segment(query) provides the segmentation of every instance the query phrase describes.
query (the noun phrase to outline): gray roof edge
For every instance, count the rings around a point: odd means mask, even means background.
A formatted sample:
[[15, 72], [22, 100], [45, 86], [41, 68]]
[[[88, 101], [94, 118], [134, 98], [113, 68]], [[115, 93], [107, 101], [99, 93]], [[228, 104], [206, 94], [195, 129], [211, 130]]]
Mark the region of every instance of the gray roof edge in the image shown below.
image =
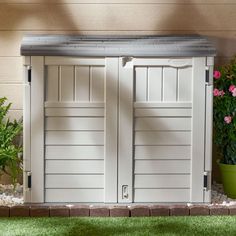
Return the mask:
[[155, 36], [157, 35], [150, 36], [144, 35], [136, 36], [99, 36], [91, 35], [93, 36], [70, 35], [24, 35], [21, 46], [21, 55], [28, 56], [77, 56], [90, 57], [119, 56], [152, 57], [164, 57], [173, 56], [177, 57], [192, 56], [216, 56], [216, 50], [212, 42], [208, 38], [197, 35], [167, 35]]

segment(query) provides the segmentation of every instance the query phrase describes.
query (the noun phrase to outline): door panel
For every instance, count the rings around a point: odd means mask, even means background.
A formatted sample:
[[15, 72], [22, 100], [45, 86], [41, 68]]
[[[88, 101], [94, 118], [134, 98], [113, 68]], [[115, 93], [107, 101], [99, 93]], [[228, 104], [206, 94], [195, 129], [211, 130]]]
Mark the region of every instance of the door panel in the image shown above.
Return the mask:
[[105, 173], [104, 166], [105, 153], [104, 149], [105, 143], [104, 135], [105, 125], [105, 105], [104, 101], [105, 97], [104, 93], [105, 75], [105, 60], [89, 60], [83, 59], [65, 58], [55, 57], [45, 57], [46, 66], [45, 67], [46, 74], [45, 83], [46, 83], [45, 110], [45, 202], [104, 202], [104, 183]]
[[[169, 64], [170, 60], [162, 59], [140, 59], [134, 60], [134, 91], [135, 95], [133, 103], [134, 110], [133, 151], [134, 191], [133, 202], [179, 202], [190, 201], [194, 199], [192, 193], [198, 189], [199, 193], [197, 198], [199, 202], [203, 202], [203, 187], [201, 182], [196, 183], [196, 178], [193, 176], [198, 175], [198, 180], [202, 181], [203, 171], [203, 165], [204, 156], [201, 152], [200, 157], [195, 154], [195, 150], [204, 150], [204, 146], [196, 139], [196, 131], [204, 141], [204, 133], [195, 130], [195, 124], [198, 123], [203, 131], [204, 129], [202, 120], [204, 117], [204, 93], [205, 89], [204, 84], [204, 75], [195, 75], [197, 69], [204, 74], [204, 58], [197, 59], [198, 65], [195, 69], [194, 67], [196, 59], [188, 59], [188, 63], [182, 67], [176, 58], [174, 62]], [[193, 110], [197, 108], [201, 107], [202, 112], [192, 116]], [[192, 165], [193, 161], [198, 168], [199, 174], [196, 173]], [[199, 92], [193, 92], [193, 88], [199, 87]], [[200, 102], [196, 98], [196, 96], [201, 96]], [[178, 178], [184, 181], [178, 183]], [[177, 173], [178, 177], [173, 179]]]

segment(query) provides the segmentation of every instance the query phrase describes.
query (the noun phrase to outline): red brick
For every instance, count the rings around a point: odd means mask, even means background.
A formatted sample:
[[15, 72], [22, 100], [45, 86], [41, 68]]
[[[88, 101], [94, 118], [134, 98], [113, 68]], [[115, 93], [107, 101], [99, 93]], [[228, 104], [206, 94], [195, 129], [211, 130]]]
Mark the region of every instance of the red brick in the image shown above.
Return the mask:
[[10, 216], [13, 217], [26, 217], [30, 216], [30, 211], [29, 206], [24, 206], [25, 205], [21, 206], [12, 206], [10, 209]]
[[68, 217], [70, 213], [69, 207], [63, 206], [51, 206], [50, 209], [50, 216], [53, 217]]
[[153, 216], [169, 216], [170, 212], [170, 210], [168, 206], [156, 205], [154, 205], [150, 207], [150, 215]]
[[30, 216], [33, 217], [48, 217], [49, 215], [49, 207], [47, 206], [31, 206], [30, 211]]
[[141, 217], [150, 216], [150, 211], [149, 207], [145, 206], [132, 206], [131, 208], [130, 206], [131, 217]]
[[130, 216], [130, 212], [129, 208], [128, 208], [125, 206], [114, 206], [110, 208], [110, 216], [113, 217], [128, 217]]
[[76, 205], [71, 207], [70, 208], [70, 215], [71, 217], [76, 216], [82, 217], [87, 216], [89, 216], [90, 212], [89, 206], [87, 205]]
[[10, 213], [10, 208], [6, 206], [0, 206], [0, 217], [9, 217]]
[[236, 215], [236, 205], [231, 205], [233, 206], [229, 206], [229, 214], [232, 215]]
[[229, 213], [229, 209], [227, 207], [223, 206], [214, 205], [210, 207], [210, 215], [228, 215]]
[[190, 215], [193, 216], [205, 215], [209, 215], [210, 213], [209, 207], [204, 205], [194, 205], [189, 208], [190, 210]]
[[107, 207], [96, 206], [92, 206], [90, 209], [90, 216], [93, 217], [109, 217], [110, 213], [109, 208]]
[[173, 205], [175, 206], [171, 206], [170, 209], [170, 215], [173, 216], [185, 216], [189, 215], [189, 210], [188, 206], [184, 205]]

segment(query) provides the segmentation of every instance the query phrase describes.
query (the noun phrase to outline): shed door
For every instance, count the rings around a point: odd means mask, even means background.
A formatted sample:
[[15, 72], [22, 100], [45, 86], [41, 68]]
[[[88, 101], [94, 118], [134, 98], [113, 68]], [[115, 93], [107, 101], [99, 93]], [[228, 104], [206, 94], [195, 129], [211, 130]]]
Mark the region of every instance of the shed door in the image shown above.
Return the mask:
[[205, 99], [205, 58], [169, 59], [147, 59], [135, 58], [132, 62], [127, 62], [127, 66], [121, 66], [125, 63], [120, 61], [120, 79], [119, 126], [119, 155], [118, 194], [120, 202], [203, 202], [204, 149]]
[[[112, 59], [107, 62], [104, 58], [88, 59], [77, 58], [45, 57], [45, 161], [45, 202], [102, 202], [107, 201], [105, 197], [105, 186], [110, 198], [116, 197], [112, 201], [117, 201], [116, 198], [117, 187], [115, 183], [117, 179], [116, 171], [117, 167], [116, 141], [117, 135], [113, 129], [112, 123], [116, 121], [111, 119], [115, 116], [116, 108], [110, 107], [111, 99], [108, 103], [108, 111], [110, 115], [106, 116], [106, 96], [105, 87], [109, 85], [109, 89], [116, 89], [116, 81], [117, 81], [114, 64]], [[111, 76], [114, 80], [111, 86], [107, 77]], [[110, 140], [106, 141], [105, 128]], [[109, 183], [107, 184], [104, 176], [105, 172]], [[114, 96], [113, 101], [116, 97], [116, 91], [112, 91]], [[115, 58], [115, 65], [118, 69], [118, 62]], [[108, 74], [111, 69], [113, 70], [113, 75]], [[105, 161], [105, 153], [108, 159]], [[110, 126], [106, 130], [106, 125]]]
[[205, 58], [173, 59], [110, 58], [81, 58], [59, 57], [32, 57], [31, 108], [31, 160], [32, 182], [32, 202], [103, 202], [109, 203], [142, 202], [203, 202], [204, 144], [205, 84]]

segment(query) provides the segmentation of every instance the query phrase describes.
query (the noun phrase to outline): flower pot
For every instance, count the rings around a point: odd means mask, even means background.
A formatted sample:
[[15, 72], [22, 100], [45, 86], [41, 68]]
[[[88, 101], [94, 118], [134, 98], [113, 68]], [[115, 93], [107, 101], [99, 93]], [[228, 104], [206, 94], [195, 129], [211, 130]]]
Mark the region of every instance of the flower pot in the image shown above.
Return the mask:
[[219, 163], [220, 171], [221, 171], [222, 181], [224, 189], [224, 191], [227, 195], [227, 196], [231, 198], [236, 199], [236, 165], [232, 165]]

